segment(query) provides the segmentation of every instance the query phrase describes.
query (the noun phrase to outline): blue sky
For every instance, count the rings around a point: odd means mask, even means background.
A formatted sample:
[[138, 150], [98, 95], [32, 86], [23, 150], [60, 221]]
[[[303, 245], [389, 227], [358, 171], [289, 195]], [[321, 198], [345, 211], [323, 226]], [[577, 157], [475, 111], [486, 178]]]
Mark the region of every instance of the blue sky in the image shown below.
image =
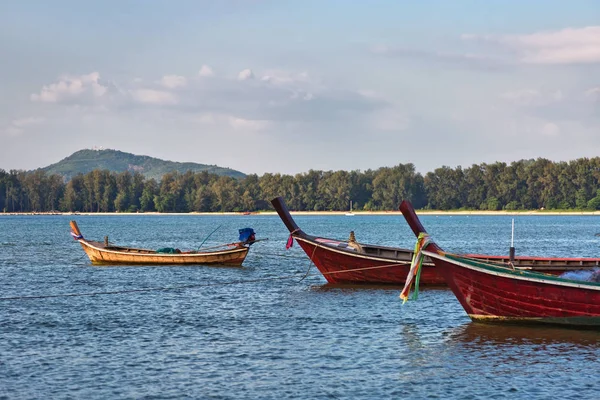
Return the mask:
[[214, 164], [261, 175], [266, 172], [293, 174], [311, 170], [365, 170], [411, 162], [422, 174], [444, 165], [453, 166], [544, 157], [555, 161], [600, 156], [600, 3], [596, 1], [379, 1], [363, 2], [337, 1], [200, 0], [194, 1], [4, 1], [0, 5], [0, 169], [32, 169], [56, 162], [81, 148], [103, 147], [172, 160]]

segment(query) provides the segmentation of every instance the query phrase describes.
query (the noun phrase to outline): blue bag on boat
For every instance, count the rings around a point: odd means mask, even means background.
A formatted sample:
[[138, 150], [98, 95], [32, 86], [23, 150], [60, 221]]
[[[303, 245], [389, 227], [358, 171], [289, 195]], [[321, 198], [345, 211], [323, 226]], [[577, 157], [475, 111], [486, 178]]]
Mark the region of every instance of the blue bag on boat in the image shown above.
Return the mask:
[[244, 242], [251, 242], [255, 240], [255, 233], [253, 229], [251, 228], [241, 228], [243, 229], [239, 229], [239, 241]]

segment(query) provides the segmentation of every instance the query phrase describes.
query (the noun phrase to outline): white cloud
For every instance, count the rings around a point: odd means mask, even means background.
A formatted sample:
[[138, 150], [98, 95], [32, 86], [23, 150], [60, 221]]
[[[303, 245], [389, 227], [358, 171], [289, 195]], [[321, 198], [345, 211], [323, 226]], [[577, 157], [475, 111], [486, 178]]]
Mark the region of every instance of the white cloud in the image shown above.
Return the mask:
[[98, 72], [93, 72], [89, 74], [77, 76], [67, 76], [63, 77], [57, 82], [43, 87], [39, 94], [31, 94], [30, 99], [35, 102], [57, 103], [65, 101], [69, 101], [80, 97], [86, 95], [97, 98], [103, 96], [107, 91], [107, 87], [99, 83], [100, 76]]
[[541, 133], [546, 136], [558, 136], [561, 132], [560, 128], [557, 124], [550, 122], [546, 122], [541, 129]]
[[312, 81], [308, 73], [304, 71], [299, 73], [287, 71], [277, 70], [269, 70], [264, 72], [264, 75], [259, 79], [263, 82], [267, 82], [274, 85], [287, 86], [294, 86], [311, 83]]
[[164, 87], [172, 89], [186, 86], [187, 82], [187, 80], [185, 77], [177, 75], [166, 75], [161, 78], [160, 83]]
[[201, 113], [190, 118], [191, 121], [202, 125], [206, 125], [219, 128], [232, 128], [237, 131], [255, 132], [267, 129], [272, 125], [272, 121], [266, 120], [255, 120], [237, 117], [237, 116], [214, 112], [210, 112], [206, 113]]
[[392, 108], [387, 108], [373, 113], [372, 120], [373, 126], [377, 129], [384, 131], [390, 131], [390, 132], [406, 130], [409, 126], [409, 119], [406, 114], [396, 109]]
[[461, 36], [465, 40], [476, 40], [500, 45], [516, 53], [517, 58], [520, 62], [530, 64], [573, 64], [600, 63], [600, 26], [591, 26], [582, 28], [568, 28], [556, 31], [549, 31], [518, 35], [480, 35], [466, 34]]
[[210, 67], [207, 65], [202, 65], [198, 73], [199, 76], [204, 77], [210, 77], [214, 76], [214, 72], [211, 67]]
[[28, 126], [38, 124], [44, 122], [45, 119], [40, 117], [26, 117], [28, 118], [16, 119], [12, 121], [12, 125], [22, 128]]
[[508, 70], [519, 64], [532, 65], [571, 65], [600, 63], [600, 26], [590, 26], [581, 28], [567, 28], [562, 30], [537, 32], [526, 34], [503, 35], [467, 34], [460, 35], [464, 45], [477, 44], [474, 48], [453, 51], [439, 50], [415, 49], [390, 46], [382, 44], [370, 47], [371, 53], [381, 56], [419, 61], [429, 64], [440, 63], [455, 67], [463, 67], [482, 70]]
[[[526, 116], [543, 120], [551, 120], [559, 124], [563, 132], [566, 132], [564, 122], [579, 123], [593, 123], [594, 120], [598, 120], [598, 113], [596, 99], [593, 90], [582, 91], [580, 88], [571, 88], [567, 87], [564, 89], [555, 89], [551, 90], [535, 89], [524, 89], [506, 92], [500, 95], [500, 99], [504, 102], [495, 104], [498, 108], [502, 109], [510, 115], [517, 116]], [[600, 96], [600, 90], [597, 95]]]
[[169, 92], [165, 91], [150, 89], [138, 89], [136, 90], [132, 90], [131, 94], [134, 100], [139, 103], [157, 105], [173, 105], [178, 103], [177, 97], [173, 94]]
[[266, 128], [270, 125], [270, 121], [262, 120], [252, 120], [231, 116], [227, 119], [231, 127], [237, 130], [244, 131], [258, 131], [262, 130]]
[[198, 123], [204, 125], [215, 125], [217, 122], [217, 116], [213, 113], [208, 112], [210, 113], [201, 113], [192, 117], [191, 120], [196, 123]]
[[362, 89], [357, 92], [363, 96], [374, 99], [383, 99], [384, 97], [381, 93], [368, 89]]
[[254, 73], [249, 69], [245, 69], [241, 71], [240, 71], [237, 78], [238, 80], [243, 81], [247, 80], [254, 79]]
[[17, 136], [23, 133], [26, 128], [30, 126], [39, 124], [43, 123], [46, 119], [39, 117], [29, 117], [25, 118], [17, 119], [12, 120], [10, 124], [6, 128], [4, 132], [11, 136]]
[[[371, 98], [356, 91], [339, 89], [326, 82], [315, 82], [307, 72], [268, 70], [266, 75], [247, 84], [240, 84], [237, 77], [214, 77], [210, 79], [198, 79], [197, 75], [189, 77], [173, 75], [166, 75], [156, 80], [133, 80], [127, 77], [121, 85], [111, 81], [107, 94], [100, 97], [94, 97], [89, 87], [89, 98], [81, 99], [82, 94], [89, 86], [83, 85], [81, 90], [73, 89], [70, 95], [74, 96], [70, 102], [57, 102], [56, 107], [63, 105], [84, 105], [89, 113], [118, 116], [119, 111], [127, 110], [128, 114], [143, 113], [146, 108], [164, 108], [170, 114], [165, 114], [166, 118], [184, 118], [189, 121], [203, 124], [212, 123], [218, 128], [256, 131], [266, 129], [278, 124], [330, 123], [334, 121], [370, 121], [371, 114], [386, 105], [386, 100]], [[249, 70], [245, 70], [239, 74], [243, 80], [255, 75]], [[81, 104], [82, 100], [86, 100], [85, 104]], [[87, 81], [95, 82], [94, 78]], [[180, 86], [185, 82], [185, 87]]]
[[522, 90], [511, 91], [503, 93], [501, 97], [515, 105], [520, 106], [542, 106], [561, 101], [563, 97], [562, 91], [558, 90], [549, 92], [544, 92], [533, 89], [520, 89]]
[[600, 101], [600, 87], [595, 87], [597, 88], [592, 88], [586, 91], [585, 94], [586, 97], [595, 101]]
[[371, 52], [375, 54], [387, 55], [392, 52], [395, 51], [388, 46], [383, 44], [378, 44], [371, 47]]
[[487, 55], [467, 53], [440, 51], [435, 51], [388, 46], [386, 45], [377, 45], [370, 48], [371, 53], [381, 56], [418, 61], [428, 63], [426, 64], [441, 63], [454, 67], [463, 68], [470, 68], [482, 70], [497, 70], [505, 67], [511, 64], [506, 60], [501, 58], [496, 55]]

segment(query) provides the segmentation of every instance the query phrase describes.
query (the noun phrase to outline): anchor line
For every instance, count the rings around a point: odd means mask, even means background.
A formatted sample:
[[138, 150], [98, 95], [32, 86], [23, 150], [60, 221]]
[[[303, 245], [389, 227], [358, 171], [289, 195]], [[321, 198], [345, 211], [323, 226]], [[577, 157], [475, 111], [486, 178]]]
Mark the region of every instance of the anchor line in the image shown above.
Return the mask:
[[[134, 289], [98, 292], [71, 293], [48, 295], [24, 296], [0, 297], [0, 301], [26, 300], [55, 298], [78, 297], [105, 295], [110, 295], [159, 291], [182, 290], [204, 287], [225, 286], [229, 285], [281, 280], [298, 278], [299, 274], [294, 274], [276, 277], [252, 279], [253, 280], [237, 280], [233, 281], [204, 284], [198, 284], [177, 286]], [[394, 263], [385, 265], [351, 269], [340, 271], [325, 272], [321, 275], [337, 274], [375, 269], [390, 268], [396, 266], [405, 265], [402, 263]], [[318, 274], [309, 274], [314, 263], [313, 258], [316, 251], [316, 246], [311, 254], [309, 267], [298, 282], [301, 282], [309, 276], [318, 276]]]
[[0, 297], [0, 301], [20, 300], [39, 299], [53, 298], [72, 297], [78, 297], [104, 295], [109, 295], [158, 291], [182, 290], [202, 287], [221, 286], [268, 281], [280, 280], [297, 278], [299, 274], [290, 275], [267, 278], [262, 278], [250, 280], [240, 280], [225, 282], [221, 282], [209, 284], [200, 284], [176, 286], [164, 287], [159, 287], [136, 289], [132, 289], [112, 291], [96, 292], [72, 293], [49, 295], [25, 296], [4, 297]]

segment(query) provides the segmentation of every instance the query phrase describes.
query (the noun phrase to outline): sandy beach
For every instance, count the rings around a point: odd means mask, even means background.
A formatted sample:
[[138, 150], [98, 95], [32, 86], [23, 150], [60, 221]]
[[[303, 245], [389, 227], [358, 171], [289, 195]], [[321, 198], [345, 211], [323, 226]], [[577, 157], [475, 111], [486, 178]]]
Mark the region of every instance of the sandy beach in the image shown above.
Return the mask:
[[[251, 212], [250, 214], [241, 212], [202, 212], [180, 213], [160, 213], [156, 212], [136, 213], [99, 212], [95, 213], [83, 212], [74, 213], [66, 212], [58, 212], [0, 213], [0, 217], [5, 216], [48, 216], [52, 215], [83, 216], [142, 216], [146, 215], [173, 216], [181, 215], [192, 216], [220, 215], [227, 216], [238, 216], [277, 215], [276, 211], [264, 211], [262, 212]], [[542, 216], [571, 215], [576, 216], [586, 215], [589, 216], [600, 215], [600, 211], [557, 211], [535, 210], [509, 211], [481, 211], [483, 210], [459, 211], [423, 210], [417, 210], [417, 215], [454, 216], [471, 215], [478, 216], [504, 215], [515, 216], [529, 215]], [[346, 216], [348, 211], [289, 211], [293, 215], [311, 215]], [[359, 211], [352, 214], [355, 216], [388, 215], [401, 215], [401, 211]]]

